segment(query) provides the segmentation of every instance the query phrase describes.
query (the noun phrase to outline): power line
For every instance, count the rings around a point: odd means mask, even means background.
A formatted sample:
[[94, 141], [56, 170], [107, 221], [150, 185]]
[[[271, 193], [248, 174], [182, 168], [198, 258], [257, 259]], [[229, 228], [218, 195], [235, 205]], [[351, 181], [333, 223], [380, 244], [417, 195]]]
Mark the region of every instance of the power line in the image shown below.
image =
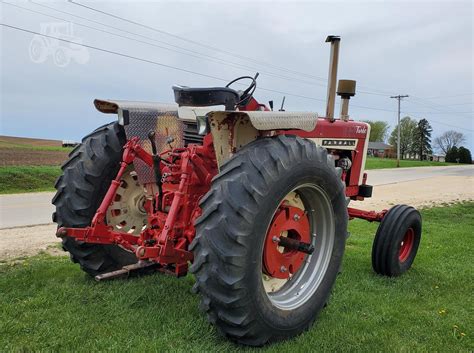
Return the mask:
[[472, 93], [459, 94], [446, 96], [447, 95], [442, 96], [438, 96], [425, 98], [425, 99], [429, 99], [446, 98], [451, 98], [465, 96], [470, 96], [474, 95], [474, 92], [470, 92]]
[[16, 30], [49, 38], [72, 44], [82, 46], [91, 49], [108, 53], [148, 63], [189, 73], [222, 81], [226, 81], [218, 77], [189, 70], [166, 64], [150, 60], [137, 57], [123, 53], [118, 52], [85, 44], [56, 37], [44, 34], [26, 29], [2, 23], [0, 23], [2, 26]]
[[[474, 132], [474, 130], [463, 127], [458, 126], [447, 123], [434, 120], [430, 118], [429, 121], [430, 123], [434, 123], [447, 126], [450, 127], [463, 130], [464, 131]], [[422, 117], [418, 116], [413, 116], [413, 115], [411, 116], [418, 119], [422, 119]], [[408, 112], [402, 111], [402, 113], [406, 114], [410, 114]]]
[[[111, 35], [145, 44], [196, 58], [224, 65], [241, 69], [249, 69], [257, 71], [266, 75], [284, 79], [293, 82], [297, 81], [308, 85], [325, 87], [325, 85], [319, 83], [307, 81], [301, 79], [285, 76], [250, 66], [217, 58], [212, 56], [182, 47], [171, 44], [167, 42], [157, 40], [153, 38], [145, 36], [108, 25], [67, 12], [51, 7], [31, 1], [33, 4], [75, 17], [83, 19], [94, 23], [98, 23], [103, 26], [141, 37], [176, 48], [183, 50], [181, 51], [154, 44], [125, 36], [98, 28], [75, 22], [30, 9], [21, 6], [6, 2], [2, 2], [8, 5], [16, 7], [16, 8], [35, 13], [60, 20], [70, 22], [76, 25]], [[199, 55], [189, 54], [191, 53], [195, 53]]]
[[[223, 53], [227, 55], [235, 57], [265, 66], [266, 67], [271, 67], [278, 70], [291, 73], [321, 81], [326, 82], [326, 78], [290, 69], [272, 64], [268, 62], [252, 58], [238, 54], [200, 42], [187, 38], [141, 23], [96, 8], [79, 3], [73, 0], [68, 0], [69, 3], [73, 4], [110, 17], [156, 32], [162, 34], [187, 42], [212, 50]], [[368, 86], [363, 86], [359, 86], [369, 88], [368, 92], [364, 90], [359, 90], [358, 93], [388, 97], [391, 93], [380, 91], [372, 89]], [[304, 82], [308, 84], [313, 84], [306, 81]], [[260, 72], [264, 72], [261, 69]]]
[[[92, 49], [109, 53], [149, 63], [174, 69], [177, 70], [218, 80], [225, 82], [230, 81], [212, 75], [204, 74], [198, 72], [169, 65], [150, 60], [137, 57], [123, 53], [117, 52], [110, 50], [92, 46], [55, 37], [42, 34], [38, 32], [28, 30], [13, 26], [5, 25], [11, 28], [51, 38], [78, 45]], [[264, 91], [281, 94], [314, 101], [325, 102], [325, 100], [313, 97], [267, 88], [263, 87], [259, 87], [259, 89]], [[41, 14], [46, 16], [65, 21], [66, 20], [34, 10], [24, 8], [14, 4], [3, 2], [6, 4], [32, 12]], [[385, 109], [365, 106], [353, 105], [355, 107], [372, 110], [380, 111], [393, 112], [393, 111]], [[75, 23], [75, 24], [103, 32], [115, 35], [113, 33], [82, 24]]]
[[[230, 80], [223, 78], [186, 69], [170, 65], [165, 64], [155, 61], [134, 56], [110, 50], [89, 45], [47, 35], [41, 33], [18, 27], [1, 23], [2, 26], [27, 33], [34, 34], [54, 39], [73, 44], [99, 51], [147, 63], [184, 72], [204, 77], [210, 78], [224, 82], [228, 82]], [[319, 102], [325, 102], [325, 100], [313, 97], [267, 88], [265, 87], [259, 87], [260, 90], [276, 93]], [[392, 110], [365, 106], [353, 105], [351, 106], [355, 107], [372, 110], [390, 112], [395, 112]], [[463, 128], [433, 120], [434, 122], [445, 125], [461, 129]], [[469, 129], [464, 129], [470, 131]]]
[[196, 45], [231, 56], [263, 65], [272, 67], [284, 71], [289, 72], [307, 77], [311, 77], [317, 79], [326, 81], [326, 79], [321, 77], [316, 76], [286, 68], [282, 67], [263, 61], [255, 59], [235, 53], [197, 41], [174, 34], [151, 26], [128, 19], [99, 9], [76, 2], [72, 0], [68, 0], [69, 3], [88, 9], [95, 12], [100, 13], [113, 18], [118, 19], [143, 28], [162, 34]]
[[[144, 41], [140, 41], [136, 39], [123, 36], [96, 28], [70, 21], [71, 23], [105, 33], [131, 40], [135, 40], [142, 43], [150, 45], [167, 50], [169, 50], [193, 57], [219, 63], [230, 66], [255, 70], [267, 75], [284, 79], [293, 82], [295, 81], [315, 86], [326, 87], [326, 85], [315, 82], [311, 82], [291, 77], [284, 76], [275, 73], [262, 70], [258, 68], [242, 64], [221, 59], [196, 51], [192, 50], [163, 41], [136, 33], [124, 30], [124, 29], [105, 24], [99, 21], [95, 21], [69, 12], [64, 11], [30, 0], [33, 4], [75, 17], [80, 18], [93, 23], [97, 23], [103, 26], [141, 37], [176, 48], [203, 56], [203, 58], [183, 52], [160, 46], [154, 45]], [[390, 94], [373, 92], [362, 90], [358, 90], [358, 93], [387, 97]], [[31, 12], [35, 12], [43, 15], [51, 17], [51, 15], [43, 13], [5, 2], [5, 4], [11, 5]], [[52, 17], [63, 21], [67, 21], [69, 20]]]
[[[417, 104], [429, 107], [435, 110], [439, 113], [463, 114], [468, 114], [473, 112], [456, 112], [454, 111], [450, 108], [436, 103], [430, 102], [429, 102], [425, 99], [414, 96], [411, 97], [415, 100], [414, 104]], [[421, 112], [420, 112], [420, 113], [424, 114]], [[439, 109], [442, 108], [444, 109]], [[448, 108], [447, 110], [445, 109]], [[433, 113], [436, 114], [438, 113]]]
[[[3, 1], [2, 3], [27, 11], [60, 20], [70, 22], [76, 25], [123, 38], [167, 50], [204, 60], [206, 60], [229, 66], [238, 68], [255, 70], [270, 76], [285, 79], [292, 82], [300, 82], [309, 85], [325, 87], [325, 85], [315, 82], [311, 82], [292, 77], [285, 76], [271, 72], [262, 70], [258, 68], [222, 59], [193, 50], [153, 38], [137, 33], [132, 32], [81, 16], [36, 2], [32, 0], [29, 1], [37, 6], [45, 8], [90, 22], [98, 24], [102, 26], [147, 39], [159, 43], [188, 52], [188, 53], [157, 45], [147, 42], [121, 35], [101, 29], [61, 18], [48, 14]], [[387, 97], [390, 93], [382, 93], [360, 90], [357, 93]], [[189, 53], [193, 53], [201, 56], [193, 55]], [[359, 85], [361, 87], [371, 87]], [[307, 77], [312, 75], [306, 74]], [[323, 80], [323, 78], [317, 78]]]
[[[96, 8], [79, 3], [73, 0], [67, 0], [71, 4], [83, 7], [92, 11], [100, 13], [110, 17], [124, 21], [159, 33], [173, 37], [177, 39], [197, 45], [209, 49], [242, 59], [263, 65], [268, 66], [284, 71], [313, 78], [319, 80], [326, 81], [325, 78], [293, 70], [266, 62], [238, 54], [219, 48], [200, 42], [174, 34], [166, 31], [131, 20]], [[366, 91], [359, 90], [359, 93], [381, 96], [387, 96], [391, 93], [386, 93], [380, 90]], [[456, 95], [450, 97], [463, 96], [461, 95]], [[304, 83], [311, 84], [306, 81], [303, 81]], [[370, 87], [366, 86], [360, 86], [363, 87]]]
[[[53, 39], [68, 43], [77, 45], [91, 49], [115, 55], [139, 61], [151, 64], [184, 72], [225, 82], [229, 82], [231, 79], [224, 79], [220, 77], [215, 76], [194, 71], [170, 65], [147, 59], [142, 58], [119, 52], [81, 43], [43, 34], [38, 32], [2, 23], [0, 25], [8, 28]], [[267, 88], [263, 87], [259, 87], [260, 90], [291, 96], [312, 100], [317, 101], [325, 102], [325, 100], [282, 91]]]
[[474, 105], [474, 102], [470, 102], [468, 103], [464, 103], [450, 104], [445, 106], [449, 106], [448, 107], [454, 106], [469, 105]]
[[[474, 113], [472, 111], [458, 112], [457, 111], [451, 112], [443, 112], [439, 111], [435, 112], [431, 112], [427, 111], [428, 112], [418, 111], [411, 111], [407, 113], [416, 114], [438, 114], [445, 115], [462, 114], [470, 114]], [[469, 116], [465, 116], [463, 117], [467, 117]]]

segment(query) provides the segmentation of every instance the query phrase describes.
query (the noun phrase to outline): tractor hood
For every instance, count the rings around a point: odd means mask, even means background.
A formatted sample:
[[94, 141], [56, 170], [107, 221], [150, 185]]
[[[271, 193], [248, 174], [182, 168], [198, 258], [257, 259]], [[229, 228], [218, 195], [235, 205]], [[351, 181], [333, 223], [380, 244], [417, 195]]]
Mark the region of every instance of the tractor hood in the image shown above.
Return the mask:
[[313, 112], [297, 112], [275, 111], [231, 111], [217, 110], [216, 107], [180, 107], [176, 104], [170, 104], [154, 102], [129, 101], [125, 100], [105, 100], [95, 99], [94, 104], [97, 110], [103, 113], [114, 114], [118, 114], [120, 125], [128, 125], [124, 120], [123, 111], [127, 111], [135, 113], [158, 113], [173, 112], [178, 115], [180, 119], [196, 121], [197, 116], [217, 117], [221, 116], [238, 115], [247, 116], [254, 127], [258, 130], [293, 129], [298, 129], [306, 131], [310, 131], [314, 130], [318, 118], [318, 114]]

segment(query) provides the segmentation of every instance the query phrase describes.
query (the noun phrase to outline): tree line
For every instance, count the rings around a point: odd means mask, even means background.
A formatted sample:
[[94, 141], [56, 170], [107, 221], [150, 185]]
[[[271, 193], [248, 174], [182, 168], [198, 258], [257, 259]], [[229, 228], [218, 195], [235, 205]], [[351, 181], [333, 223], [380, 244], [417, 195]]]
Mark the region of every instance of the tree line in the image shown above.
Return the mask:
[[[412, 159], [417, 158], [421, 160], [426, 159], [432, 154], [434, 149], [445, 155], [446, 162], [461, 163], [472, 163], [472, 158], [470, 150], [461, 145], [466, 142], [465, 134], [453, 130], [447, 131], [432, 140], [432, 128], [428, 120], [423, 118], [418, 121], [408, 116], [400, 119], [400, 155], [402, 159]], [[388, 136], [388, 141], [395, 151], [397, 150], [397, 134], [398, 124], [389, 135], [389, 124], [384, 121], [364, 121], [371, 125], [371, 129], [369, 141], [374, 142], [385, 142]]]

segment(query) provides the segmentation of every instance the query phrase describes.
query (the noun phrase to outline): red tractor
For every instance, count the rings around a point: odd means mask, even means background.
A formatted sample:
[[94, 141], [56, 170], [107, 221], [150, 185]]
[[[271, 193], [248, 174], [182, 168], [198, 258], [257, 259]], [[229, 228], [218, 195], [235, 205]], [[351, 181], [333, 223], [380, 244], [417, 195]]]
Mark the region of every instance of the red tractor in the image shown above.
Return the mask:
[[[53, 200], [56, 210], [53, 216], [64, 248], [83, 270], [98, 280], [159, 271], [180, 277], [186, 275], [189, 269], [196, 279], [194, 290], [201, 295], [201, 308], [222, 334], [242, 344], [257, 345], [294, 336], [309, 328], [327, 302], [341, 266], [346, 241], [348, 220], [356, 218], [380, 222], [372, 250], [372, 264], [376, 273], [396, 277], [411, 268], [421, 237], [421, 219], [419, 211], [403, 204], [381, 212], [365, 211], [348, 207], [349, 201], [361, 201], [373, 193], [364, 170], [370, 131], [368, 124], [351, 120], [348, 115], [348, 101], [355, 93], [355, 81], [341, 80], [336, 93], [342, 97], [340, 119], [333, 118], [340, 37], [330, 35], [326, 41], [331, 43], [331, 53], [326, 117], [311, 112], [297, 113], [272, 110], [255, 100], [256, 77], [240, 77], [224, 87], [202, 88], [173, 86], [176, 105], [123, 101], [94, 100], [99, 112], [118, 114], [118, 122], [104, 125], [85, 137], [71, 153], [56, 184], [57, 193]], [[250, 83], [243, 92], [229, 87], [248, 79]], [[224, 106], [225, 110], [216, 110], [215, 106]]]

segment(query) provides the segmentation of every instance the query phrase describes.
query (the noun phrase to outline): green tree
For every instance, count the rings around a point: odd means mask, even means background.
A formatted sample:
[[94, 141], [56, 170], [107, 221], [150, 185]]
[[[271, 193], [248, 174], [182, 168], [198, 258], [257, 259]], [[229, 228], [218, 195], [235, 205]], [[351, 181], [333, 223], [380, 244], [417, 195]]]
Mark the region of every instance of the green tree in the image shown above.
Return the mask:
[[367, 123], [371, 126], [369, 141], [372, 142], [385, 142], [386, 138], [387, 138], [389, 125], [387, 122], [383, 121], [364, 121]]
[[[414, 139], [414, 135], [417, 125], [417, 121], [413, 119], [408, 116], [405, 117], [400, 120], [400, 154], [401, 159], [404, 159], [406, 154], [412, 152], [412, 148]], [[397, 150], [397, 132], [398, 124], [392, 132], [388, 142]]]
[[427, 154], [432, 153], [431, 142], [431, 137], [432, 129], [427, 119], [421, 119], [418, 123], [414, 131], [414, 137], [411, 151], [414, 154], [418, 154], [419, 160], [423, 160], [423, 157]]
[[458, 153], [459, 163], [470, 164], [472, 163], [472, 158], [470, 150], [466, 148], [461, 146], [458, 150]]
[[458, 163], [458, 158], [459, 160], [458, 153], [458, 149], [456, 146], [452, 146], [447, 152], [445, 157], [445, 161], [447, 162], [454, 163]]

